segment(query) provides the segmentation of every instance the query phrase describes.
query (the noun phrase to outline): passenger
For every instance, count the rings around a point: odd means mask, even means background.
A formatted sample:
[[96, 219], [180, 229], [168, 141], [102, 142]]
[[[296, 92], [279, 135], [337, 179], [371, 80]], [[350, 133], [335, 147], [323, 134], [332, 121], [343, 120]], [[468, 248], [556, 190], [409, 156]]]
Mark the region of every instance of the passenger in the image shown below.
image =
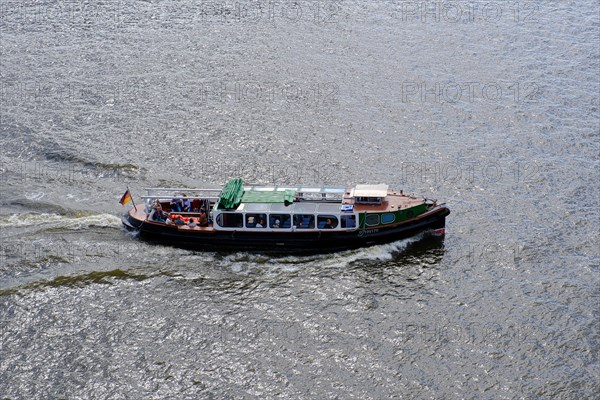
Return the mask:
[[196, 199], [191, 202], [192, 206], [191, 211], [195, 213], [197, 213], [200, 211], [200, 207], [201, 201], [197, 199]]
[[176, 198], [172, 198], [170, 202], [171, 213], [172, 212], [181, 212], [182, 210], [182, 208], [181, 199]]
[[166, 216], [161, 207], [160, 203], [158, 203], [153, 209], [149, 217], [150, 220], [158, 222], [165, 222]]
[[161, 206], [159, 204], [158, 209], [158, 221], [161, 222], [165, 222], [166, 218], [167, 218], [167, 214], [163, 211]]
[[165, 221], [165, 224], [169, 225], [173, 222], [172, 221], [168, 216]]
[[259, 219], [261, 220], [256, 224], [256, 228], [263, 228], [265, 225], [265, 221], [263, 219]]
[[208, 226], [208, 218], [206, 212], [202, 209], [198, 220], [198, 224], [200, 227], [204, 227]]
[[197, 224], [193, 218], [190, 218], [188, 224], [188, 226], [192, 228], [197, 226]]
[[148, 215], [148, 219], [154, 221], [156, 213], [157, 205], [155, 202], [151, 207], [151, 211]]
[[180, 216], [176, 216], [174, 222], [174, 224], [180, 226], [185, 225], [185, 223], [181, 217]]
[[191, 203], [189, 199], [187, 198], [185, 193], [183, 193], [182, 196], [183, 196], [182, 207], [182, 211], [185, 212], [190, 212], [191, 210]]
[[332, 221], [329, 217], [326, 221], [326, 223], [323, 227], [323, 229], [333, 229], [332, 222]]
[[279, 228], [280, 226], [280, 221], [279, 219], [275, 219], [273, 226], [273, 228]]

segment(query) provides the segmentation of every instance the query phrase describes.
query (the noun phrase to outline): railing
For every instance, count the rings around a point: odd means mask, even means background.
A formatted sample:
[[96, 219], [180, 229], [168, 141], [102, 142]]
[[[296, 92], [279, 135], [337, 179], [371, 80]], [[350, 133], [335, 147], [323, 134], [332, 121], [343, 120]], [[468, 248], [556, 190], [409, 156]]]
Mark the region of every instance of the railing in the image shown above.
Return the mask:
[[195, 197], [217, 196], [221, 193], [221, 188], [202, 188], [198, 189], [182, 188], [146, 188], [147, 196], [151, 196], [176, 197], [176, 193], [182, 193], [199, 194]]
[[[298, 200], [309, 201], [341, 201], [347, 189], [343, 187], [312, 187], [297, 185], [299, 186], [272, 186], [250, 185], [244, 185], [244, 191], [263, 191], [265, 192], [291, 190], [295, 191]], [[146, 188], [147, 196], [141, 196], [144, 200], [166, 199], [168, 198], [183, 199], [182, 193], [190, 194], [184, 197], [191, 200], [198, 199], [204, 199], [217, 200], [221, 192], [222, 188], [202, 188], [198, 189], [182, 188]]]
[[[154, 200], [186, 199], [191, 201], [194, 200], [209, 201], [214, 202], [218, 200], [221, 189], [219, 188], [203, 188], [199, 189], [181, 188], [146, 188], [148, 195], [141, 197], [149, 207]], [[182, 193], [186, 193], [185, 197], [180, 194]]]
[[279, 186], [249, 185], [245, 185], [243, 189], [248, 190], [271, 191], [280, 190], [278, 191], [288, 190], [292, 190], [301, 193], [305, 192], [309, 193], [338, 193], [342, 194], [346, 192], [346, 187], [314, 187], [298, 185], [296, 186]]
[[342, 200], [344, 195], [347, 191], [345, 187], [314, 187], [297, 185], [299, 186], [272, 186], [250, 185], [246, 185], [244, 188], [245, 191], [278, 191], [291, 190], [296, 192], [296, 199], [303, 201], [316, 201], [337, 202]]
[[207, 199], [212, 200], [216, 200], [220, 197], [216, 196], [200, 196], [202, 197], [194, 196], [184, 196], [186, 197], [166, 194], [164, 195], [139, 196], [143, 199], [146, 200], [175, 199], [179, 199], [184, 200], [182, 199], [195, 200], [195, 199], [202, 200]]

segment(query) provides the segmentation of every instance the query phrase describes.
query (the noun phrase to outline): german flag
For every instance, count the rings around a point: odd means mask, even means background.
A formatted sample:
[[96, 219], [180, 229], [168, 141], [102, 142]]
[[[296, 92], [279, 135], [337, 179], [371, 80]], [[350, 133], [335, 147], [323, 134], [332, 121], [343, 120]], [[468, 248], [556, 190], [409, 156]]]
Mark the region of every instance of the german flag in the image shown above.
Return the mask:
[[129, 190], [128, 188], [121, 198], [119, 202], [122, 205], [124, 205], [131, 201], [131, 202], [133, 201]]

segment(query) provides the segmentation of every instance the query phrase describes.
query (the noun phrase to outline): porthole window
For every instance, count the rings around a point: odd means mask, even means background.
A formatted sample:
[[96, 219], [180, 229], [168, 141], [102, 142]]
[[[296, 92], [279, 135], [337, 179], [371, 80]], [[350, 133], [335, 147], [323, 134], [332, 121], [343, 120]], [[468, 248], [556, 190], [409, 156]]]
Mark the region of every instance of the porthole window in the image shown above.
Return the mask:
[[386, 213], [381, 216], [381, 223], [384, 224], [389, 224], [395, 221], [395, 215], [392, 213]]
[[372, 226], [379, 225], [380, 221], [380, 219], [379, 214], [368, 214], [366, 218], [366, 224], [370, 226]]

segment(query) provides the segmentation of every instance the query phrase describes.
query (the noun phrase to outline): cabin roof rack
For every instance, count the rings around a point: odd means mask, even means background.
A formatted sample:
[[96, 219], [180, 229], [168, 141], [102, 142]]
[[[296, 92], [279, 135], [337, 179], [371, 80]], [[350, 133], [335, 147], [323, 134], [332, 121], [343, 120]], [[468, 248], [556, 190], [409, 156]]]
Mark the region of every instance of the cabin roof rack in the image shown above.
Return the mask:
[[376, 185], [357, 185], [351, 190], [350, 197], [361, 197], [378, 198], [382, 198], [387, 196], [388, 192], [388, 185], [384, 184], [380, 184]]

